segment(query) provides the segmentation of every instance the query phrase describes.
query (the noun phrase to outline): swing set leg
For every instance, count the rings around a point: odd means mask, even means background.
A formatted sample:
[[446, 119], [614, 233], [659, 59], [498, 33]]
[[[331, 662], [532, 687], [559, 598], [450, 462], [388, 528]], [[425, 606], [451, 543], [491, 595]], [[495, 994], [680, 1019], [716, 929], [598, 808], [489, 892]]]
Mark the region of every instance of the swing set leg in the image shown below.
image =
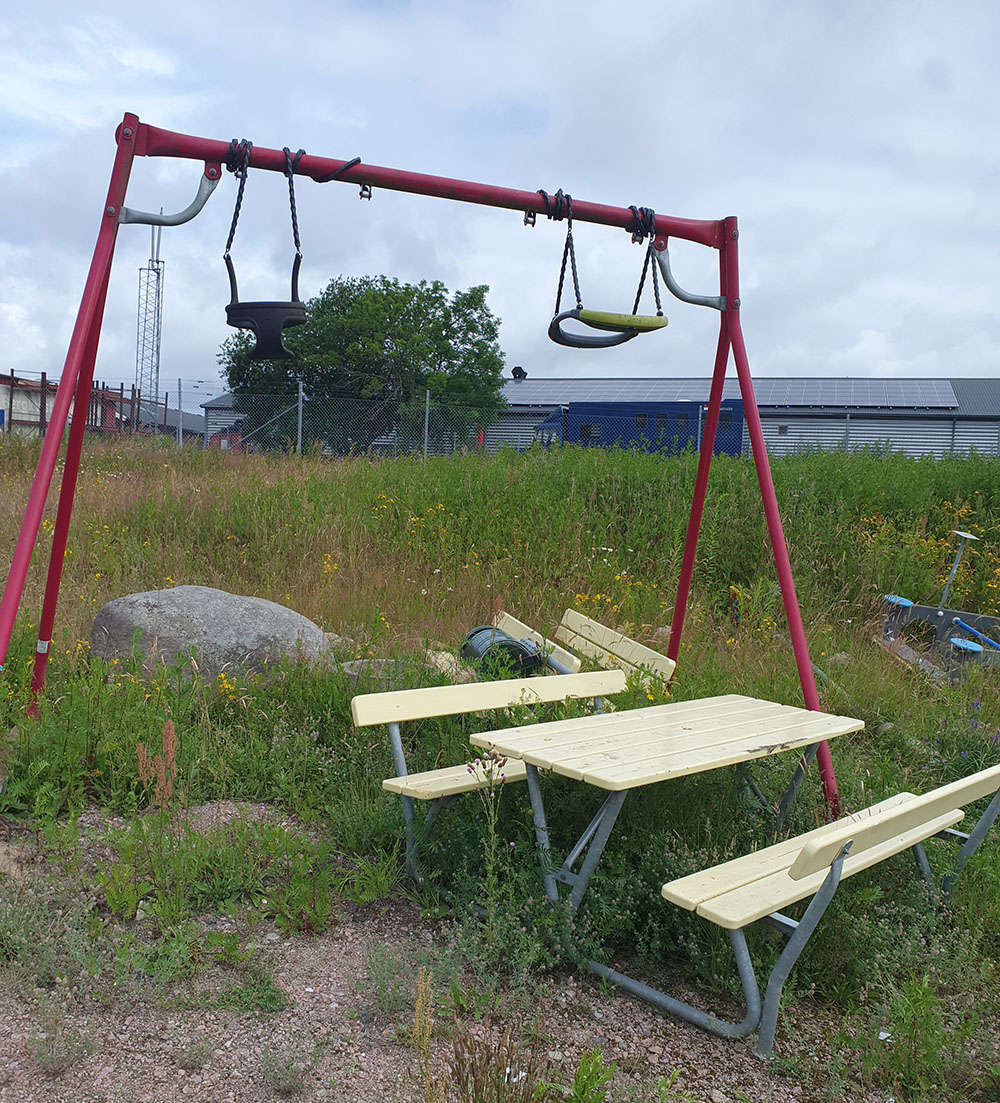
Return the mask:
[[[790, 564], [739, 317], [738, 231], [735, 217], [725, 220], [720, 248], [720, 279], [725, 309], [720, 312], [720, 331], [707, 416], [675, 604], [667, 655], [676, 662], [706, 493], [729, 350], [732, 350], [766, 521], [805, 705], [809, 710], [820, 711], [820, 704]], [[828, 745], [824, 742], [818, 745], [816, 757], [830, 819], [836, 819], [840, 812], [839, 795]]]

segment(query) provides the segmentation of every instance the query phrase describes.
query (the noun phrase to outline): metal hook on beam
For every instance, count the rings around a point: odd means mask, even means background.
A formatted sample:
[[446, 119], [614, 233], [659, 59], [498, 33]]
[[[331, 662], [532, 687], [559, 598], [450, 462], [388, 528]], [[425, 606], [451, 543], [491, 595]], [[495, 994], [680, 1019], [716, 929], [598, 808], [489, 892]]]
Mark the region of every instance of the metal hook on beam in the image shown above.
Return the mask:
[[118, 219], [119, 224], [144, 224], [154, 226], [174, 226], [181, 225], [191, 220], [201, 212], [221, 178], [221, 165], [217, 163], [207, 163], [203, 174], [200, 179], [196, 197], [189, 206], [177, 214], [167, 215], [133, 210], [123, 206], [120, 211]]
[[672, 294], [680, 300], [695, 305], [701, 305], [722, 311], [726, 311], [726, 302], [724, 296], [713, 296], [687, 292], [678, 284], [671, 271], [668, 252], [668, 243], [666, 239], [657, 238], [655, 242], [654, 253], [659, 269], [665, 283]]

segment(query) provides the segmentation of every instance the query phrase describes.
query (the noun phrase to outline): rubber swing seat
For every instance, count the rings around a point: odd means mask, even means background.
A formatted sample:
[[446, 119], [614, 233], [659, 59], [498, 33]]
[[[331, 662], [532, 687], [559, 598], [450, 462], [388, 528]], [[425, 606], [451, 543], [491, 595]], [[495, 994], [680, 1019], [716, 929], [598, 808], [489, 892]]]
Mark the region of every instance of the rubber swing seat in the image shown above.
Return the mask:
[[[579, 308], [560, 312], [553, 318], [548, 329], [548, 336], [555, 342], [568, 347], [583, 348], [605, 348], [621, 344], [643, 333], [650, 332], [663, 328], [668, 324], [668, 319], [661, 315], [653, 316], [603, 312]], [[609, 335], [604, 337], [574, 333], [563, 328], [562, 323], [568, 320], [578, 321], [593, 329], [604, 331]]]

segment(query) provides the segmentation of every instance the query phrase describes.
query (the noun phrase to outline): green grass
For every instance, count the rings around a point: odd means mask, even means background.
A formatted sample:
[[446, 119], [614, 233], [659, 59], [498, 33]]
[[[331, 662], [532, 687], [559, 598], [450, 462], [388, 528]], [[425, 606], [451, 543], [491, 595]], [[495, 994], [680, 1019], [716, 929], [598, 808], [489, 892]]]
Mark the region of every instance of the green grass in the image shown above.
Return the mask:
[[[92, 895], [70, 908], [58, 888], [30, 900], [10, 882], [0, 882], [0, 958], [51, 985], [56, 977], [155, 976], [163, 989], [224, 957], [233, 974], [224, 999], [263, 1012], [281, 1002], [259, 957], [242, 958], [251, 939], [210, 946], [189, 924], [201, 911], [230, 912], [243, 922], [322, 932], [346, 908], [399, 894], [399, 805], [379, 787], [392, 763], [383, 733], [354, 730], [349, 718], [354, 684], [342, 674], [284, 666], [265, 677], [204, 679], [182, 664], [148, 681], [126, 663], [102, 664], [85, 643], [97, 607], [125, 593], [190, 582], [275, 599], [357, 643], [340, 654], [409, 657], [412, 684], [436, 678], [418, 662], [426, 645], [457, 648], [464, 632], [488, 620], [496, 603], [545, 630], [571, 605], [661, 648], [670, 616], [697, 460], [588, 449], [379, 462], [246, 456], [98, 442], [84, 452], [47, 685], [36, 720], [24, 715], [53, 512], [47, 513], [0, 685], [0, 812], [34, 826], [54, 879], [86, 875]], [[977, 669], [960, 685], [936, 687], [874, 645], [884, 592], [936, 601], [953, 559], [955, 527], [983, 536], [965, 552], [952, 600], [970, 611], [1000, 613], [1000, 463], [979, 457], [933, 461], [867, 453], [810, 455], [773, 461], [773, 472], [813, 661], [829, 676], [818, 685], [823, 708], [864, 719], [866, 730], [832, 744], [840, 794], [849, 811], [904, 789], [918, 792], [1000, 760], [1000, 680]], [[792, 980], [791, 997], [810, 994], [843, 1024], [839, 1058], [849, 1076], [947, 1099], [970, 1081], [969, 1064], [942, 1056], [937, 1069], [915, 1040], [891, 1054], [862, 1044], [873, 1010], [932, 1034], [950, 1020], [967, 1029], [995, 996], [1000, 924], [1000, 855], [994, 842], [977, 854], [944, 914], [926, 906], [904, 856], [845, 884]], [[662, 881], [755, 845], [765, 832], [736, 770], [722, 770], [633, 795], [577, 921], [576, 937], [595, 952], [622, 952], [651, 969], [681, 946], [681, 960], [700, 982], [726, 986], [730, 967], [725, 939], [658, 899]], [[740, 692], [797, 703], [802, 696], [777, 591], [752, 463], [719, 456], [713, 469], [673, 698]], [[493, 947], [483, 945], [481, 926], [465, 921], [459, 941], [470, 960], [497, 963], [496, 938], [504, 939], [504, 982], [515, 986], [561, 954], [563, 920], [538, 901], [530, 812], [523, 786], [509, 789], [491, 829], [508, 847], [491, 888], [496, 910]], [[140, 771], [137, 744], [155, 753], [168, 720], [177, 736], [170, 810], [214, 800], [263, 802], [298, 820], [298, 832], [242, 823], [206, 837], [167, 823]], [[424, 905], [456, 913], [482, 894], [483, 809], [470, 799], [444, 817], [429, 857], [440, 878], [422, 889]], [[413, 724], [405, 734], [412, 769], [464, 760], [476, 717]], [[19, 526], [38, 447], [0, 442], [0, 515], [9, 533]], [[97, 868], [80, 871], [74, 817], [94, 805], [126, 817]], [[552, 778], [555, 849], [574, 840], [595, 810], [593, 792]], [[787, 830], [804, 830], [824, 820], [823, 797], [813, 776], [795, 804]], [[773, 800], [792, 767], [788, 755], [755, 766], [754, 780]], [[776, 946], [764, 931], [751, 948], [765, 962]], [[988, 1084], [990, 1055], [983, 1052], [972, 1071]], [[52, 932], [47, 950], [32, 944], [33, 928]], [[794, 1075], [822, 1075], [804, 1056]]]

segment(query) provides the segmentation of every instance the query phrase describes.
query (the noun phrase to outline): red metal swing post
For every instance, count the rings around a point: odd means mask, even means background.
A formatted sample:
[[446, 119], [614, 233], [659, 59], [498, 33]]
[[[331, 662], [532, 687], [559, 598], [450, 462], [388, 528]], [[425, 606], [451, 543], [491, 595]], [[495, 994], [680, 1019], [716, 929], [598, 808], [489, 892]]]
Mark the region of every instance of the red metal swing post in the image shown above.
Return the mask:
[[[212, 163], [225, 162], [231, 144], [227, 142], [180, 134], [140, 123], [136, 116], [127, 114], [117, 132], [117, 153], [99, 235], [75, 327], [0, 608], [0, 669], [5, 658], [74, 390], [76, 394], [32, 678], [34, 701], [43, 689], [85, 425], [86, 410], [118, 225], [134, 156], [183, 158]], [[806, 707], [819, 711], [819, 701], [788, 556], [739, 319], [737, 219], [694, 220], [655, 215], [655, 247], [662, 250], [671, 236], [720, 251], [720, 287], [725, 309], [720, 311], [720, 329], [707, 414], [676, 597], [668, 654], [677, 659], [706, 492], [729, 352], [733, 353], [772, 548]], [[320, 181], [332, 178], [350, 183], [544, 215], [548, 207], [542, 194], [304, 154], [297, 162], [294, 173]], [[573, 199], [574, 220], [632, 229], [637, 218], [632, 210]], [[837, 814], [839, 802], [829, 748], [823, 743], [816, 756], [830, 814]], [[287, 173], [285, 151], [254, 146], [250, 154], [249, 167]]]

